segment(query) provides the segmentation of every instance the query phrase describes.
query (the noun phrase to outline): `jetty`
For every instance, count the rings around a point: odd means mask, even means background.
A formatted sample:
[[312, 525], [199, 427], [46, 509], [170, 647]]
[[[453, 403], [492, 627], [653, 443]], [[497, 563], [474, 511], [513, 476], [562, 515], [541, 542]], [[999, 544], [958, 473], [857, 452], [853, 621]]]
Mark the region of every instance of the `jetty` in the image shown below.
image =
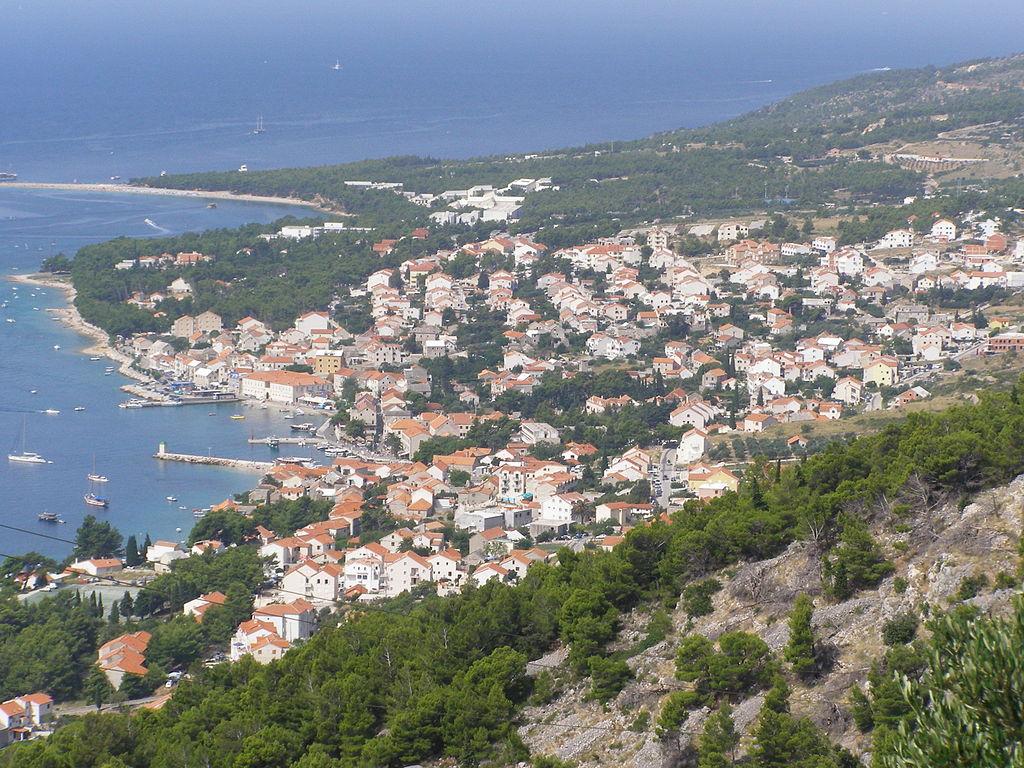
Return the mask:
[[265, 472], [270, 470], [276, 465], [272, 462], [268, 462], [193, 454], [171, 452], [167, 450], [165, 443], [161, 442], [153, 458], [164, 461], [174, 461], [192, 464], [218, 466], [244, 470]]

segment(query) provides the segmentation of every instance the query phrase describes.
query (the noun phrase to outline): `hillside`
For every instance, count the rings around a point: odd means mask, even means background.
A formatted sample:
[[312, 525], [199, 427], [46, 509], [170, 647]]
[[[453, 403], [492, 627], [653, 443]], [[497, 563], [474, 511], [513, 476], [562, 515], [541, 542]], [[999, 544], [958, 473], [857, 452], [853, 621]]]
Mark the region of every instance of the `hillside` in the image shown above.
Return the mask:
[[[623, 223], [689, 214], [718, 214], [780, 204], [780, 197], [804, 206], [862, 201], [891, 201], [918, 192], [929, 173], [950, 170], [949, 164], [922, 165], [893, 156], [922, 154], [919, 144], [951, 134], [953, 144], [940, 148], [956, 157], [980, 151], [977, 146], [958, 147], [957, 141], [983, 142], [986, 148], [1019, 142], [1024, 103], [1024, 55], [941, 68], [877, 72], [810, 90], [738, 118], [702, 129], [674, 131], [633, 142], [575, 148], [527, 155], [456, 160], [398, 157], [321, 167], [241, 172], [234, 171], [172, 175], [135, 180], [139, 184], [161, 187], [207, 189], [297, 197], [332, 204], [373, 224], [423, 222], [428, 211], [389, 191], [357, 189], [344, 184], [348, 179], [402, 183], [406, 191], [432, 194], [486, 183], [500, 188], [519, 178], [552, 178], [558, 188], [528, 195], [518, 228], [529, 231], [550, 223], [594, 225], [608, 219]], [[1018, 163], [1011, 155], [994, 157], [986, 172], [999, 176], [1002, 165]], [[956, 131], [987, 124], [985, 136], [955, 136]]]
[[[675, 658], [681, 639], [691, 633], [716, 639], [726, 632], [745, 631], [759, 636], [781, 657], [790, 635], [786, 620], [796, 597], [809, 593], [815, 600], [814, 629], [835, 660], [831, 670], [811, 682], [794, 684], [790, 700], [792, 714], [807, 717], [833, 741], [858, 754], [871, 753], [871, 738], [856, 727], [850, 691], [865, 686], [873, 663], [886, 653], [881, 627], [899, 615], [918, 614], [925, 604], [937, 611], [962, 603], [996, 615], [1007, 613], [1016, 589], [996, 587], [997, 575], [1016, 572], [1024, 508], [1024, 475], [1007, 485], [992, 489], [961, 510], [955, 502], [928, 507], [908, 517], [885, 515], [871, 529], [893, 563], [895, 571], [876, 588], [837, 604], [822, 593], [821, 548], [805, 541], [794, 543], [779, 557], [744, 564], [713, 574], [725, 586], [712, 598], [713, 612], [700, 617], [689, 617], [685, 604], [674, 609], [667, 638], [630, 658], [636, 679], [606, 705], [587, 700], [585, 687], [566, 678], [565, 688], [551, 702], [527, 708], [522, 716], [532, 724], [520, 727], [520, 734], [533, 751], [578, 761], [581, 765], [638, 768], [675, 765], [695, 753], [697, 739], [711, 710], [697, 708], [682, 725], [659, 736], [653, 729], [636, 727], [646, 711], [653, 722], [671, 693], [686, 687], [675, 676]], [[743, 736], [740, 752], [747, 752], [765, 695], [761, 693], [745, 698], [733, 708], [737, 729]], [[626, 620], [618, 642], [623, 649], [643, 640], [652, 613], [638, 610]], [[984, 576], [986, 586], [965, 601], [963, 585]]]
[[734, 119], [703, 129], [678, 131], [652, 137], [644, 143], [737, 143], [750, 151], [773, 155], [791, 155], [801, 159], [833, 149], [854, 149], [891, 141], [922, 141], [956, 129], [1000, 121], [1018, 129], [1024, 119], [1024, 54], [1011, 57], [961, 63], [942, 68], [878, 71], [812, 89]]
[[[837, 444], [789, 469], [755, 463], [739, 489], [707, 503], [690, 502], [668, 520], [635, 527], [612, 552], [559, 552], [557, 565], [537, 563], [515, 584], [492, 582], [445, 599], [419, 591], [377, 605], [351, 606], [300, 647], [265, 667], [250, 660], [198, 668], [161, 709], [134, 715], [93, 715], [65, 726], [50, 737], [0, 752], [0, 765], [162, 768], [187, 764], [229, 768], [401, 766], [444, 758], [443, 765], [510, 765], [547, 752], [571, 756], [575, 764], [690, 765], [687, 735], [700, 731], [702, 760], [712, 753], [704, 723], [705, 708], [720, 706], [749, 744], [753, 721], [755, 768], [795, 765], [844, 768], [869, 745], [849, 727], [850, 719], [876, 731], [875, 743], [894, 756], [911, 737], [903, 731], [918, 693], [900, 693], [895, 672], [917, 679], [929, 652], [920, 642], [951, 643], [962, 633], [966, 646], [988, 629], [963, 617], [956, 626], [885, 621], [909, 610], [922, 619], [967, 604], [998, 611], [1020, 583], [1017, 564], [1024, 451], [1019, 439], [1024, 421], [1018, 384], [1010, 394], [986, 393], [979, 404], [911, 417], [877, 435]], [[1001, 747], [1016, 740], [1019, 723], [998, 712], [982, 731]], [[998, 692], [988, 668], [974, 673], [972, 692]], [[873, 681], [870, 697], [850, 705], [848, 694], [868, 673]], [[801, 592], [816, 603], [802, 625], [792, 617]], [[804, 646], [794, 654], [786, 626], [804, 627]], [[1020, 668], [1019, 646], [1011, 646], [1009, 661]], [[203, 521], [205, 536], [215, 531], [219, 520]], [[928, 759], [885, 764], [925, 767]], [[881, 660], [880, 630], [891, 648]], [[938, 732], [960, 734], [948, 722]], [[973, 761], [962, 766], [1002, 764]]]

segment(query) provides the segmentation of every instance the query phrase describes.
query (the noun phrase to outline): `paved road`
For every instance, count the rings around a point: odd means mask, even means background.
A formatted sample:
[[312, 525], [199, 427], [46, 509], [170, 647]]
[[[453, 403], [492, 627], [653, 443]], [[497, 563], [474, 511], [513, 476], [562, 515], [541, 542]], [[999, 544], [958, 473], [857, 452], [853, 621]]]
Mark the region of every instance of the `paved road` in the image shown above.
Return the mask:
[[[53, 712], [55, 717], [66, 716], [79, 716], [96, 712], [96, 707], [92, 704], [68, 703], [55, 705]], [[161, 696], [156, 695], [122, 702], [105, 704], [101, 710], [106, 712], [115, 711], [125, 708], [134, 709], [157, 700]]]
[[660, 459], [659, 469], [661, 486], [661, 494], [657, 497], [657, 502], [662, 508], [667, 509], [671, 495], [671, 489], [672, 477], [675, 473], [675, 449], [671, 448], [663, 448]]

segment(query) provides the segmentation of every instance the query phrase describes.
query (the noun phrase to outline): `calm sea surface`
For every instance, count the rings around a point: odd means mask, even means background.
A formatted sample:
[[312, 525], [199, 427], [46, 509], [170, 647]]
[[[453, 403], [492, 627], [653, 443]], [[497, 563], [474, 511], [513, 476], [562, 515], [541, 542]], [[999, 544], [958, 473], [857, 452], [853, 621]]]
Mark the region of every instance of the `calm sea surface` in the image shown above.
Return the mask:
[[[210, 504], [252, 486], [254, 473], [160, 462], [150, 457], [162, 439], [175, 451], [266, 459], [272, 455], [267, 448], [247, 445], [248, 436], [286, 433], [288, 423], [274, 412], [233, 405], [125, 410], [115, 406], [128, 397], [118, 387], [130, 381], [116, 373], [104, 375], [110, 360], [93, 361], [79, 351], [90, 342], [57, 322], [47, 309], [64, 306], [63, 293], [0, 280], [0, 336], [0, 522], [63, 538], [73, 538], [75, 528], [89, 511], [114, 523], [123, 532], [181, 539], [193, 524], [191, 508]], [[45, 254], [61, 251], [72, 253], [80, 246], [119, 235], [148, 236], [165, 234], [144, 223], [145, 218], [171, 233], [271, 220], [302, 209], [219, 201], [217, 210], [207, 209], [204, 200], [147, 196], [13, 191], [0, 189], [0, 275], [33, 272]], [[0, 553], [13, 554], [32, 549], [52, 554], [65, 554], [68, 544], [0, 528]], [[111, 479], [98, 490], [111, 501], [108, 511], [89, 509], [82, 500], [95, 462], [95, 470]], [[23, 424], [26, 447], [54, 462], [47, 465], [26, 465], [7, 462], [7, 452], [21, 449]], [[55, 512], [67, 521], [64, 526], [39, 522], [36, 516], [43, 511]], [[230, 420], [231, 413], [245, 413], [245, 421]], [[60, 409], [60, 415], [44, 415], [46, 409]]]
[[[1010, 53], [1019, 48], [1024, 6], [1019, 0], [864, 0], [858, 3], [782, 0], [600, 2], [577, 0], [489, 3], [472, 0], [159, 0], [143, 3], [124, 0], [0, 0], [0, 171], [16, 171], [24, 180], [85, 181], [189, 170], [309, 165], [407, 153], [454, 157], [531, 150], [620, 139], [727, 118], [811, 86], [883, 67], [921, 66]], [[0, 464], [0, 522], [68, 538], [87, 510], [81, 500], [92, 465], [110, 477], [108, 518], [124, 532], [171, 536], [192, 524], [191, 510], [248, 487], [253, 476], [209, 468], [160, 464], [149, 457], [162, 439], [178, 450], [237, 456], [268, 456], [245, 442], [250, 433], [282, 432], [286, 424], [269, 412], [246, 409], [246, 421], [229, 420], [236, 407], [159, 409], [120, 410], [122, 378], [76, 352], [85, 341], [55, 322], [45, 309], [61, 305], [60, 294], [0, 284], [0, 455], [17, 446], [24, 420], [28, 446], [55, 462], [40, 467]], [[144, 218], [170, 233], [276, 219], [296, 209], [225, 202], [213, 211], [197, 200], [3, 190], [0, 185], [0, 275], [35, 270], [44, 256], [121, 235], [159, 236]], [[0, 553], [68, 551], [63, 543], [0, 529]], [[59, 513], [68, 525], [48, 526], [35, 519], [42, 510]], [[251, 133], [262, 115], [265, 133]]]

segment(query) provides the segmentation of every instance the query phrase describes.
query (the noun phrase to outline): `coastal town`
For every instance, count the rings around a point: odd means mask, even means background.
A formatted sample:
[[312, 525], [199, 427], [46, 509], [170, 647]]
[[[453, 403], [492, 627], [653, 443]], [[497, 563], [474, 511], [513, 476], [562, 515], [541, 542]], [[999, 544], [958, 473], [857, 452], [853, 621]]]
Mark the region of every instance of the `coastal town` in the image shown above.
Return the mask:
[[[374, 269], [362, 283], [341, 288], [332, 306], [304, 313], [283, 329], [247, 315], [230, 324], [213, 310], [176, 316], [166, 333], [137, 333], [109, 350], [137, 380], [125, 408], [230, 402], [242, 419], [246, 408], [279, 409], [290, 422], [289, 434], [253, 437], [287, 454], [270, 463], [177, 454], [160, 445], [157, 460], [222, 463], [258, 471], [259, 480], [250, 490], [196, 512], [199, 519], [249, 518], [266, 505], [307, 500], [324, 510], [312, 522], [279, 531], [257, 524], [243, 540], [210, 539], [147, 542], [135, 564], [107, 556], [72, 562], [62, 574], [24, 575], [23, 589], [134, 578], [140, 585], [190, 558], [215, 558], [240, 545], [257, 548], [267, 577], [228, 642], [210, 661], [273, 661], [312, 636], [328, 615], [402, 595], [450, 595], [494, 581], [515, 584], [536, 563], [556, 564], [558, 549], [612, 551], [630, 530], [738, 489], [751, 461], [787, 463], [805, 455], [821, 428], [861, 416], [924, 407], [945, 378], [975, 361], [1024, 349], [1019, 317], [1000, 310], [1024, 285], [1024, 239], [1014, 240], [993, 217], [972, 214], [890, 231], [875, 242], [842, 243], [838, 237], [762, 219], [648, 226], [553, 250], [528, 236], [494, 232], [487, 238]], [[151, 253], [113, 265], [117, 271], [170, 272], [165, 290], [129, 295], [125, 303], [158, 316], [193, 293], [189, 270], [217, 259], [215, 252]], [[146, 674], [150, 632], [135, 630], [104, 643], [95, 660], [113, 688]], [[35, 694], [2, 704], [9, 741], [45, 732], [46, 694]], [[260, 238], [274, 245], [332, 236], [347, 225], [287, 225]], [[215, 589], [183, 602], [180, 613], [201, 624], [207, 611], [229, 600]], [[364, 329], [347, 328], [338, 318], [352, 304], [364, 307], [370, 318]], [[371, 252], [384, 263], [402, 239], [374, 241]], [[467, 347], [467, 328], [492, 347], [485, 359]], [[145, 707], [159, 707], [172, 695], [177, 677]], [[503, 205], [491, 188], [469, 194]], [[424, 241], [429, 230], [412, 229], [403, 239]]]

